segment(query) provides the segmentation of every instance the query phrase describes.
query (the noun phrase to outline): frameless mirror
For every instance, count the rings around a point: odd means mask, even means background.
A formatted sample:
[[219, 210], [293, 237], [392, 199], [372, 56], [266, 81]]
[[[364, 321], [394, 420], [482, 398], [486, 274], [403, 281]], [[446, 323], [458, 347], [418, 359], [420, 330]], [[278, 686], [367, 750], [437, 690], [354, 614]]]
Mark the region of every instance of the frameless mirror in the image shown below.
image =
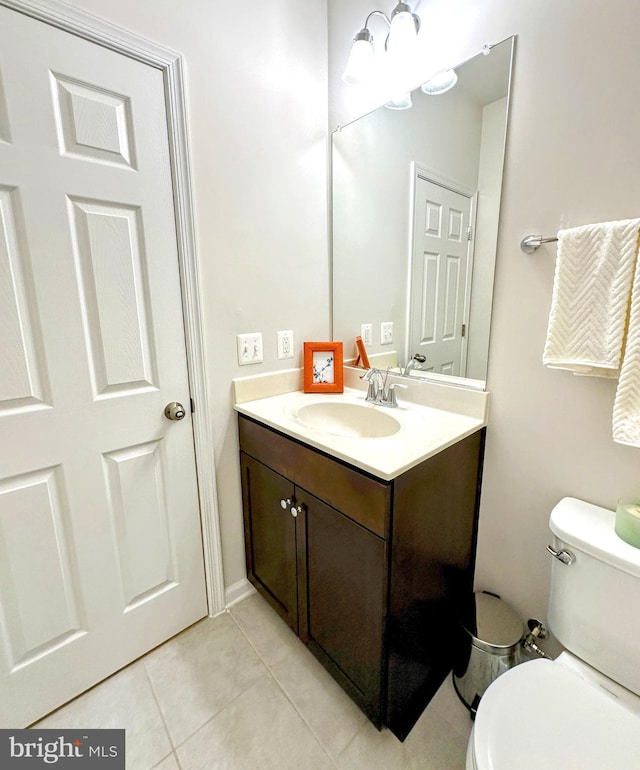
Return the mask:
[[333, 339], [345, 342], [345, 359], [356, 358], [355, 336], [372, 332], [366, 347], [372, 366], [391, 367], [401, 374], [485, 388], [493, 285], [514, 38], [509, 38], [455, 68], [459, 79], [453, 89], [438, 95], [428, 95], [419, 88], [412, 93], [413, 108], [406, 110], [380, 108], [335, 131], [332, 136], [332, 288]]

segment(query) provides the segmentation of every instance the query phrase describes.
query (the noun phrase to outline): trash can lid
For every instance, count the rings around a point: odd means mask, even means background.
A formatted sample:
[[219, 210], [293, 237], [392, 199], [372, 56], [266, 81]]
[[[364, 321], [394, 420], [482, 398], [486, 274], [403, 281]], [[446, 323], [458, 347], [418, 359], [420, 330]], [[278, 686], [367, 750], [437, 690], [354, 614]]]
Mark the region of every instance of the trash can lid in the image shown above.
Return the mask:
[[501, 599], [485, 592], [476, 592], [470, 598], [463, 617], [463, 626], [465, 630], [472, 638], [472, 644], [490, 653], [497, 654], [504, 654], [517, 646], [523, 637], [524, 631], [524, 624], [520, 617]]

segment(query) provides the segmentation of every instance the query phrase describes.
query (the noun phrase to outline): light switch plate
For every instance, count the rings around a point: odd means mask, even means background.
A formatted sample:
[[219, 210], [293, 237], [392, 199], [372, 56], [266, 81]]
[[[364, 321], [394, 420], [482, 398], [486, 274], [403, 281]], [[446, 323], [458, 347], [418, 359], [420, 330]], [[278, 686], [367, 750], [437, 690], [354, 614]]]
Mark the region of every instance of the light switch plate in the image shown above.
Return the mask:
[[258, 332], [256, 333], [237, 334], [237, 352], [239, 365], [257, 364], [263, 362], [263, 355], [262, 334]]

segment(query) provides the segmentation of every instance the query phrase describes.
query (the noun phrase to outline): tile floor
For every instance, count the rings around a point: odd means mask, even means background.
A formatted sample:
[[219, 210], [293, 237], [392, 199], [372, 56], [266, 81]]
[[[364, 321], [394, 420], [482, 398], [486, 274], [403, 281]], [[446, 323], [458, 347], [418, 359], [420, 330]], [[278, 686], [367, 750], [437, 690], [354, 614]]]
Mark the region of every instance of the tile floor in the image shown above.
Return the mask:
[[447, 679], [404, 743], [400, 743], [389, 731], [378, 732], [295, 636], [256, 593], [218, 617], [204, 619], [33, 726], [45, 728], [126, 728], [127, 770], [422, 770], [463, 770], [471, 721]]

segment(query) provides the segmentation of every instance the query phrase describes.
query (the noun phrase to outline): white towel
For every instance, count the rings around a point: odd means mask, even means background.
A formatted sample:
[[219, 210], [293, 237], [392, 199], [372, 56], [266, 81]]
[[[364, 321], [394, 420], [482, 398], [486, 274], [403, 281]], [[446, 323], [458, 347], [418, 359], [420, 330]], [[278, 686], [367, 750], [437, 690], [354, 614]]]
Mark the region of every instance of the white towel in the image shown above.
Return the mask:
[[635, 275], [631, 295], [631, 302], [627, 332], [619, 381], [616, 392], [613, 413], [613, 440], [619, 443], [640, 447], [640, 259], [636, 263]]
[[[551, 309], [543, 360], [546, 366], [571, 370], [577, 374], [606, 377], [619, 376], [630, 296], [638, 248], [639, 219], [589, 225], [558, 231], [558, 248]], [[640, 338], [640, 317], [637, 330]]]

